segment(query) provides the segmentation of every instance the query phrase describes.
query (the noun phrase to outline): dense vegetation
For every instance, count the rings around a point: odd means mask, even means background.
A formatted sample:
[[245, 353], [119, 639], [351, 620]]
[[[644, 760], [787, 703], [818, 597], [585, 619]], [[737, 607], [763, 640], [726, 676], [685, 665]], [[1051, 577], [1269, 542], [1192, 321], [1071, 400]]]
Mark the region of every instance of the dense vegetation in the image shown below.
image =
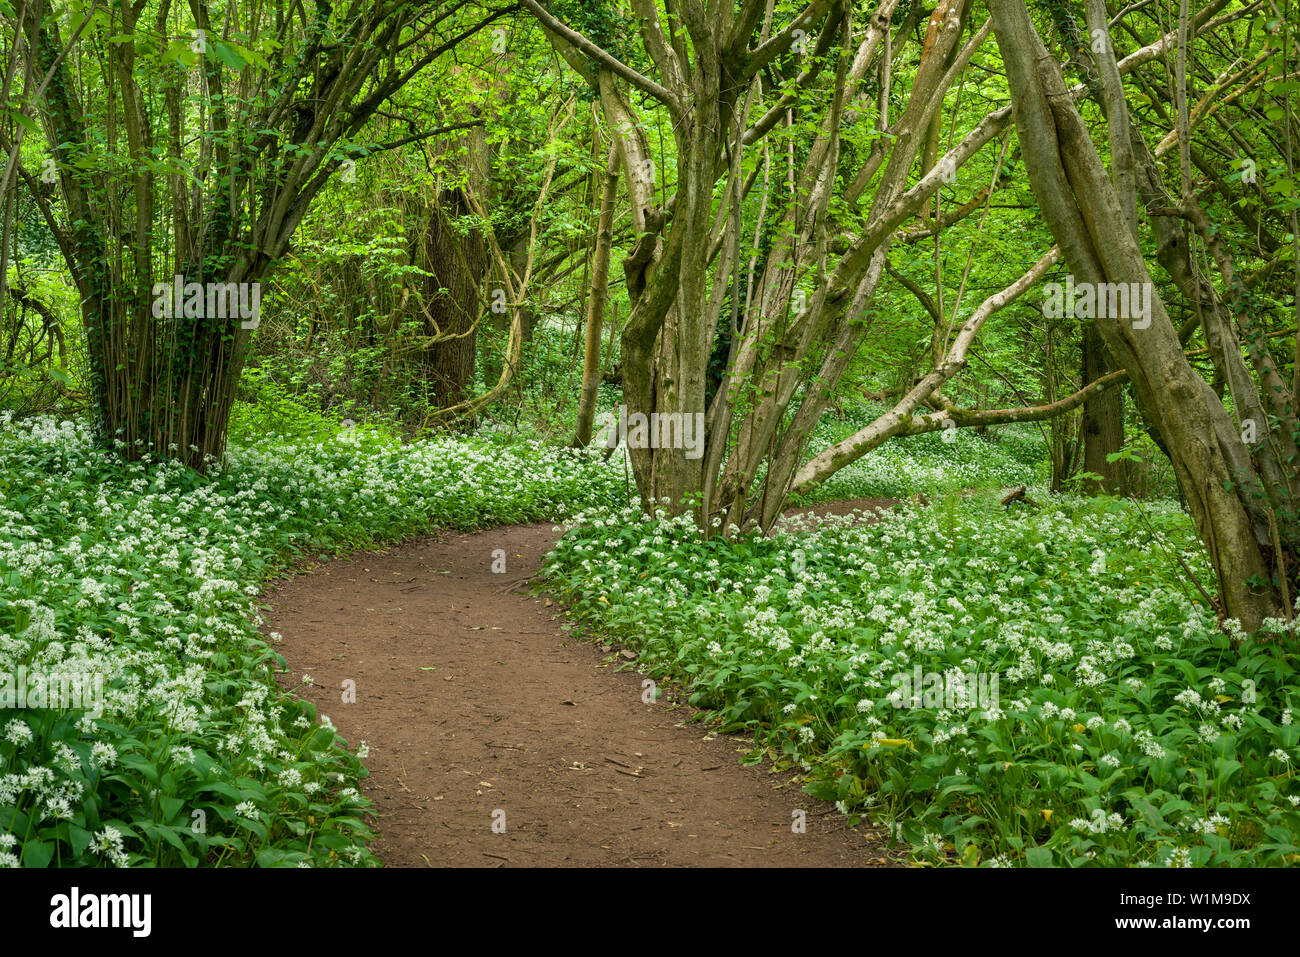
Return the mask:
[[371, 863], [358, 785], [366, 743], [349, 750], [311, 706], [281, 693], [272, 680], [278, 657], [259, 631], [257, 597], [264, 581], [290, 561], [407, 536], [417, 530], [560, 518], [581, 505], [618, 503], [622, 484], [606, 469], [592, 468], [589, 456], [445, 438], [401, 446], [374, 431], [331, 431], [327, 422], [315, 422], [314, 434], [270, 434], [233, 446], [225, 462], [202, 478], [174, 462], [128, 462], [94, 445], [87, 425], [39, 417], [17, 427], [6, 416], [0, 447], [0, 575], [6, 595], [0, 610], [0, 671], [102, 674], [105, 690], [101, 717], [39, 708], [5, 717], [0, 727], [0, 798], [7, 834], [3, 862], [28, 864], [197, 864]]
[[[627, 638], [656, 673], [691, 682], [694, 703], [715, 712], [726, 728], [755, 732], [755, 754], [812, 772], [810, 792], [909, 841], [922, 861], [992, 865], [1203, 866], [1293, 864], [1300, 860], [1300, 790], [1292, 783], [1300, 729], [1292, 720], [1300, 694], [1295, 658], [1269, 639], [1233, 646], [1173, 563], [1152, 562], [1152, 551], [1175, 550], [1206, 579], [1203, 557], [1184, 515], [1165, 507], [1139, 510], [1106, 500], [1062, 499], [1033, 512], [1008, 514], [994, 497], [953, 495], [929, 508], [895, 510], [879, 523], [734, 541], [704, 540], [690, 522], [628, 511], [591, 515], [552, 555], [552, 585], [601, 632]], [[958, 676], [960, 697], [910, 706], [891, 678], [914, 671]], [[999, 675], [995, 704], [966, 689], [965, 674]]]
[[[1300, 864], [1300, 673], [1295, 616], [1300, 610], [1300, 25], [1293, 0], [1130, 3], [1100, 0], [367, 0], [347, 3], [0, 1], [0, 865], [373, 865], [362, 741], [345, 741], [317, 709], [276, 685], [281, 662], [258, 600], [276, 576], [331, 555], [441, 529], [564, 521], [541, 585], [566, 602], [580, 632], [626, 641], [656, 677], [681, 683], [709, 721], [754, 737], [753, 755], [804, 775], [809, 792], [906, 844], [916, 863], [980, 865], [1240, 866]], [[8, 696], [21, 675], [102, 684], [102, 709], [45, 707]], [[878, 516], [785, 518], [788, 510], [861, 499], [891, 506]], [[937, 697], [906, 690], [939, 675]]]

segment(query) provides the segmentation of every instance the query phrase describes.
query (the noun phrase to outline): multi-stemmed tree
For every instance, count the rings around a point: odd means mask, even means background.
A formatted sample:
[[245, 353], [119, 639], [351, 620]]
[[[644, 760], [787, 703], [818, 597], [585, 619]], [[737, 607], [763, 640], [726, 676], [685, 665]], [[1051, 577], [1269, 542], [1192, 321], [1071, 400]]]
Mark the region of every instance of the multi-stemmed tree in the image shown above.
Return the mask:
[[[1169, 457], [1215, 567], [1224, 613], [1254, 628], [1268, 615], [1289, 616], [1297, 564], [1296, 386], [1282, 375], [1253, 313], [1252, 295], [1191, 186], [1186, 72], [1181, 72], [1183, 180], [1180, 199], [1170, 199], [1147, 139], [1166, 141], [1170, 130], [1134, 121], [1125, 79], [1142, 88], [1166, 58], [1183, 57], [1199, 34], [1236, 45], [1247, 6], [1217, 0], [1123, 57], [1117, 54], [1112, 25], [1129, 13], [1089, 0], [1089, 46], [1065, 43], [1065, 56], [1089, 51], [1088, 82], [1066, 87], [1058, 61], [1037, 39], [1021, 0], [991, 2], [993, 17], [977, 17], [974, 0], [942, 0], [915, 37], [912, 17], [894, 32], [892, 0], [862, 17], [859, 4], [822, 0], [778, 16], [776, 3], [629, 0], [640, 42], [635, 69], [539, 0], [523, 0], [569, 64], [597, 88], [616, 147], [638, 237], [624, 258], [633, 310], [622, 333], [623, 390], [629, 410], [668, 418], [707, 411], [706, 453], [694, 459], [664, 430], [657, 447], [629, 450], [642, 497], [729, 527], [771, 526], [791, 492], [805, 492], [894, 436], [1051, 417], [1098, 400], [1123, 379], [1131, 382], [1138, 410]], [[873, 308], [892, 244], [918, 233], [931, 236], [986, 208], [1003, 179], [1014, 119], [1014, 140], [1057, 246], [1042, 250], [1019, 278], [970, 308], [932, 296], [932, 366], [880, 417], [855, 434], [808, 459], [808, 438], [876, 319]], [[1062, 263], [1080, 284], [1154, 282], [1139, 247], [1139, 199], [1162, 267], [1192, 307], [1225, 390], [1220, 395], [1194, 371], [1184, 354], [1194, 327], [1175, 328], [1158, 296], [1148, 325], [1126, 315], [1098, 318], [1089, 328], [1090, 367], [1078, 391], [1053, 401], [1007, 409], [961, 409], [946, 394], [988, 321]], [[1007, 104], [966, 125], [947, 99], [978, 57], [987, 64], [994, 35], [1008, 72]], [[993, 171], [971, 200], [946, 208], [937, 199], [984, 147], [1001, 142], [980, 168]], [[654, 157], [633, 95], [666, 114], [672, 129], [672, 157]], [[1110, 122], [1104, 137], [1114, 176], [1108, 175], [1075, 104], [1090, 95]], [[731, 331], [725, 378], [706, 410], [707, 374], [720, 326]], [[890, 94], [893, 68], [909, 42], [919, 46], [901, 109]], [[1265, 37], [1257, 65], [1274, 60], [1274, 75], [1285, 82], [1293, 54]], [[1197, 234], [1219, 275], [1217, 288], [1188, 249]], [[1272, 155], [1290, 165], [1294, 126], [1290, 119]], [[660, 188], [657, 163], [672, 163], [672, 193]], [[1096, 468], [1116, 442], [1110, 434], [1090, 458]], [[1215, 112], [1204, 99], [1195, 109], [1203, 117]], [[1218, 89], [1246, 75], [1225, 73]], [[1059, 9], [1045, 19], [1072, 23]]]
[[[103, 437], [121, 442], [129, 456], [150, 452], [178, 457], [197, 469], [224, 449], [227, 421], [253, 323], [203, 307], [159, 309], [155, 284], [219, 284], [224, 291], [260, 283], [286, 253], [310, 204], [332, 175], [349, 176], [366, 155], [439, 135], [441, 128], [416, 130], [394, 140], [373, 141], [367, 135], [371, 118], [414, 76], [509, 10], [461, 0], [226, 4], [220, 18], [207, 1], [137, 0], [124, 3], [18, 4], [14, 44], [29, 76], [50, 78], [32, 104], [48, 139], [48, 167], [17, 167], [61, 249], [80, 293], [97, 427]], [[57, 197], [41, 179], [45, 169], [57, 182]], [[64, 36], [77, 35], [64, 57]]]

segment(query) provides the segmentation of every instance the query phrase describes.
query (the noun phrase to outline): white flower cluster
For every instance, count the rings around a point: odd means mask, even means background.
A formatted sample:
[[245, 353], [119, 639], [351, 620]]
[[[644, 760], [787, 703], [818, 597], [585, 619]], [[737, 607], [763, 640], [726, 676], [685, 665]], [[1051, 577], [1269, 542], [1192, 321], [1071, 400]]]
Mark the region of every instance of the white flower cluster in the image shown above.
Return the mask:
[[[1214, 616], [1190, 590], [1166, 579], [1153, 588], [1149, 550], [1151, 521], [1196, 574], [1210, 577], [1193, 528], [1175, 505], [1145, 503], [1142, 522], [1122, 510], [1036, 492], [1049, 506], [1015, 513], [969, 500], [947, 509], [897, 506], [869, 524], [852, 515], [814, 525], [806, 516], [778, 526], [773, 536], [739, 536], [734, 551], [704, 538], [688, 517], [643, 516], [634, 508], [611, 515], [594, 513], [558, 545], [546, 566], [552, 581], [589, 606], [598, 617], [615, 608], [618, 622], [636, 621], [638, 635], [668, 637], [674, 664], [689, 663], [702, 682], [727, 667], [726, 684], [746, 701], [759, 700], [786, 734], [783, 744], [796, 763], [818, 759], [808, 748], [812, 738], [834, 744], [837, 760], [852, 746], [857, 761], [895, 763], [933, 754], [948, 754], [947, 775], [973, 774], [1000, 724], [1014, 743], [1058, 764], [1145, 785], [1150, 773], [1181, 775], [1187, 765], [1204, 766], [1206, 750], [1261, 716], [1241, 675], [1210, 675], [1204, 687], [1165, 690], [1187, 660], [1223, 638]], [[1000, 675], [1001, 704], [957, 712], [964, 699], [929, 708], [905, 707], [911, 695], [891, 680], [916, 668], [941, 676], [962, 672]], [[1072, 817], [1075, 829], [1099, 835], [1126, 827], [1118, 812]], [[1272, 803], [1290, 808], [1292, 795], [1276, 794]], [[1170, 724], [1175, 709], [1187, 718]]]
[[[263, 664], [265, 648], [255, 603], [263, 577], [293, 543], [331, 544], [415, 529], [435, 518], [446, 524], [564, 517], [579, 502], [612, 502], [624, 499], [622, 474], [592, 453], [514, 450], [444, 438], [405, 445], [365, 441], [350, 434], [320, 442], [289, 442], [271, 435], [232, 449], [204, 481], [172, 462], [124, 464], [95, 445], [88, 425], [40, 417], [4, 425], [0, 439], [0, 692], [19, 667], [71, 682], [99, 679], [103, 690], [102, 714], [75, 714], [75, 735], [47, 749], [28, 722], [0, 714], [0, 805], [20, 803], [41, 823], [67, 819], [105, 771], [142, 746], [104, 737], [100, 726], [123, 726], [150, 743], [143, 757], [156, 766], [194, 764], [197, 750], [218, 757], [221, 767], [207, 773], [250, 777], [269, 786], [309, 791], [316, 773], [282, 766], [302, 749], [280, 693]], [[110, 830], [96, 837], [95, 850], [113, 861], [122, 850], [122, 835]], [[98, 768], [84, 767], [81, 752]]]

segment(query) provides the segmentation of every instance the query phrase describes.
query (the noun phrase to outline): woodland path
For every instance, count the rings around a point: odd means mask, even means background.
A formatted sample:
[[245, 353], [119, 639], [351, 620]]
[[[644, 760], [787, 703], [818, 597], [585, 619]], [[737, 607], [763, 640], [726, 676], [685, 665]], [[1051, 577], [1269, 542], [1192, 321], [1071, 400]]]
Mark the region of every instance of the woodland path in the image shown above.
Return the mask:
[[[645, 705], [632, 653], [569, 635], [561, 607], [526, 590], [558, 534], [550, 523], [496, 528], [478, 533], [446, 532], [328, 562], [286, 581], [262, 598], [273, 607], [267, 628], [280, 632], [288, 671], [279, 681], [315, 703], [353, 747], [364, 739], [370, 748], [363, 791], [374, 804], [381, 838], [371, 847], [387, 866], [886, 866], [902, 855], [865, 826], [850, 831], [834, 808], [805, 794], [790, 775], [738, 763], [748, 743], [741, 735], [713, 735], [675, 688], [665, 687], [659, 701]], [[506, 551], [507, 573], [492, 572], [494, 549]], [[342, 704], [343, 681], [355, 681], [356, 703]], [[792, 832], [795, 810], [806, 811], [806, 833]], [[505, 811], [505, 833], [493, 832], [494, 812]]]

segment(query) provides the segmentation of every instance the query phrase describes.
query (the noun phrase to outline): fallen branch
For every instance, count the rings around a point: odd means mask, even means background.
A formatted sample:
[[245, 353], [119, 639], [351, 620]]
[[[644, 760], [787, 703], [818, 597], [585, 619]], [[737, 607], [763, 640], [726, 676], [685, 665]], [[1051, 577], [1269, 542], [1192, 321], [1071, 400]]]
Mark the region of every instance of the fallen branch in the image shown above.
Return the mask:
[[1008, 507], [1015, 502], [1019, 502], [1032, 507], [1037, 507], [1037, 503], [1026, 495], [1027, 488], [1024, 484], [1015, 488], [1001, 499], [1001, 503], [1004, 507]]

